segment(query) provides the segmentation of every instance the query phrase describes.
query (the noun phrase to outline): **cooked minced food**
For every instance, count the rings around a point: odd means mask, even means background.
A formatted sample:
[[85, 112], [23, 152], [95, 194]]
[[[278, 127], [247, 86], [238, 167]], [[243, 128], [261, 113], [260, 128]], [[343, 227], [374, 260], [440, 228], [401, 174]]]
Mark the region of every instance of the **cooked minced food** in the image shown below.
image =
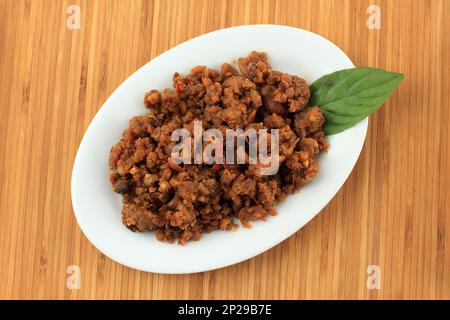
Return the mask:
[[[186, 77], [175, 72], [173, 79], [173, 89], [152, 90], [145, 94], [144, 105], [149, 110], [148, 114], [132, 118], [120, 141], [111, 149], [109, 161], [110, 171], [109, 177], [114, 191], [122, 195], [122, 222], [132, 231], [156, 231], [156, 239], [183, 244], [192, 239], [199, 240], [202, 233], [217, 230], [234, 230], [238, 219], [244, 227], [250, 227], [250, 221], [263, 220], [269, 215], [276, 215], [275, 205], [297, 191], [317, 174], [319, 167], [316, 157], [322, 151], [327, 150], [328, 144], [322, 128], [326, 118], [317, 106], [307, 107], [311, 91], [305, 80], [297, 76], [273, 70], [267, 60], [266, 54], [253, 51], [247, 57], [238, 59], [237, 64], [240, 72], [228, 63], [222, 64], [220, 72], [203, 66], [195, 66]], [[227, 129], [279, 129], [279, 171], [273, 175], [261, 175], [260, 164], [177, 164], [171, 157], [172, 149], [178, 142], [170, 140], [174, 129], [184, 128], [193, 134], [194, 120], [200, 120], [204, 129], [216, 128], [223, 132]]]

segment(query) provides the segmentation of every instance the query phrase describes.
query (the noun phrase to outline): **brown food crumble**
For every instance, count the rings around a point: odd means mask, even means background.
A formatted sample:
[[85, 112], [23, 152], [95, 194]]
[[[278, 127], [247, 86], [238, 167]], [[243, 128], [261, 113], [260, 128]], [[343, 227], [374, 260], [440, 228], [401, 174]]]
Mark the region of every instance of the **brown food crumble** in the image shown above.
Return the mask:
[[[145, 94], [144, 105], [151, 111], [146, 115], [132, 118], [120, 141], [111, 150], [109, 159], [110, 179], [114, 191], [123, 196], [122, 221], [132, 231], [156, 230], [157, 239], [170, 242], [177, 240], [181, 245], [190, 239], [199, 240], [202, 233], [217, 230], [234, 230], [237, 226], [234, 222], [237, 217], [245, 228], [250, 226], [250, 221], [264, 220], [267, 215], [276, 215], [275, 205], [285, 199], [286, 195], [294, 193], [317, 174], [319, 167], [316, 157], [321, 151], [327, 150], [328, 144], [322, 128], [326, 119], [318, 107], [307, 107], [310, 91], [308, 84], [300, 77], [270, 69], [266, 54], [253, 51], [247, 57], [238, 59], [239, 72], [229, 64], [222, 64], [220, 72], [201, 66], [194, 67], [185, 78], [177, 73], [173, 76], [173, 89], [166, 89], [162, 91], [152, 90]], [[280, 167], [276, 175], [261, 175], [257, 164], [176, 164], [171, 158], [172, 149], [176, 143], [171, 141], [171, 134], [175, 129], [184, 128], [192, 133], [194, 120], [201, 120], [203, 129], [216, 128], [222, 131], [232, 128], [279, 129], [279, 151]]]

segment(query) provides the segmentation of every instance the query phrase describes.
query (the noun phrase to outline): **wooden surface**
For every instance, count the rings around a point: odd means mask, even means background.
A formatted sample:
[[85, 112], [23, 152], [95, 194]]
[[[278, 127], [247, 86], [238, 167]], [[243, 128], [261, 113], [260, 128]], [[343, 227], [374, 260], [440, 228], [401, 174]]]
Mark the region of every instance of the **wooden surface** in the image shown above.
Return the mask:
[[[450, 59], [450, 1], [345, 1], [341, 0], [305, 1], [80, 1], [0, 0], [0, 106], [1, 110], [0, 142], [0, 298], [68, 299], [91, 298], [157, 299], [168, 298], [233, 298], [258, 299], [351, 298], [374, 299], [416, 298], [437, 299], [450, 298], [450, 93], [449, 63]], [[310, 30], [326, 37], [342, 48], [357, 65], [380, 67], [405, 73], [405, 80], [386, 105], [371, 118], [366, 142], [358, 163], [342, 189], [320, 214], [304, 228], [278, 246], [248, 261], [216, 271], [187, 275], [164, 275], [139, 272], [117, 264], [95, 249], [83, 235], [73, 216], [70, 194], [70, 177], [74, 158], [83, 134], [96, 112], [116, 87], [138, 68], [154, 57], [179, 43], [201, 34], [229, 26], [256, 23], [286, 24]], [[381, 30], [367, 29], [367, 6], [373, 2], [381, 7]], [[79, 265], [81, 274], [81, 288], [73, 291], [66, 286], [68, 265]], [[71, 3], [81, 7], [80, 30], [67, 29], [67, 9]], [[381, 289], [367, 289], [368, 265], [378, 265], [381, 272]]]

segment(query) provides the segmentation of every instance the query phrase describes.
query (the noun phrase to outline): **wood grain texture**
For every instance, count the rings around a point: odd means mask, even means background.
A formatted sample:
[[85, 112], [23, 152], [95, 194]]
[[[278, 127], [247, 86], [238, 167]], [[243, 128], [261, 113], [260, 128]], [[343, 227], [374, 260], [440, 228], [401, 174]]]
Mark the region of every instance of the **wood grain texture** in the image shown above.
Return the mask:
[[[0, 166], [0, 299], [78, 299], [82, 298], [165, 299], [226, 299], [230, 298], [267, 299], [349, 298], [360, 299], [401, 298], [450, 299], [450, 79], [448, 63], [450, 59], [450, 0], [347, 1], [342, 0], [304, 1], [183, 1], [114, 1], [0, 0], [0, 112], [2, 116]], [[164, 275], [139, 272], [113, 262], [93, 247], [83, 235], [73, 216], [70, 195], [70, 177], [74, 158], [83, 134], [98, 109], [118, 85], [147, 61], [179, 43], [207, 32], [230, 26], [256, 23], [269, 23], [289, 25], [310, 30], [326, 37], [342, 48], [357, 65], [378, 67], [405, 73], [405, 79], [386, 105], [371, 118], [366, 142], [358, 163], [342, 189], [319, 215], [301, 230], [278, 246], [248, 261], [215, 271], [188, 275]], [[371, 30], [366, 27], [367, 7], [371, 2], [381, 7], [381, 30]], [[67, 8], [72, 3], [81, 7], [81, 29], [73, 30], [66, 28]], [[368, 265], [379, 265], [381, 272], [381, 290], [369, 290], [366, 285]], [[81, 290], [69, 290], [66, 286], [68, 265], [80, 265]]]

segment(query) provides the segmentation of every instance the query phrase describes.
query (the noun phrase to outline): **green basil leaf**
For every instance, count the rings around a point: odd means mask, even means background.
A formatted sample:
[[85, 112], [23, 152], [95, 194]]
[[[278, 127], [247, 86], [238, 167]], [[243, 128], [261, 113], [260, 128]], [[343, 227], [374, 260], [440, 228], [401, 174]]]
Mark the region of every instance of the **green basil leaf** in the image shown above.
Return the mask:
[[364, 67], [341, 70], [324, 76], [316, 81], [311, 86], [311, 97], [309, 102], [309, 106], [318, 106], [324, 114], [326, 119], [324, 130], [327, 135], [335, 134], [353, 126], [377, 110], [388, 98], [403, 78], [403, 74], [390, 72], [380, 69]]

